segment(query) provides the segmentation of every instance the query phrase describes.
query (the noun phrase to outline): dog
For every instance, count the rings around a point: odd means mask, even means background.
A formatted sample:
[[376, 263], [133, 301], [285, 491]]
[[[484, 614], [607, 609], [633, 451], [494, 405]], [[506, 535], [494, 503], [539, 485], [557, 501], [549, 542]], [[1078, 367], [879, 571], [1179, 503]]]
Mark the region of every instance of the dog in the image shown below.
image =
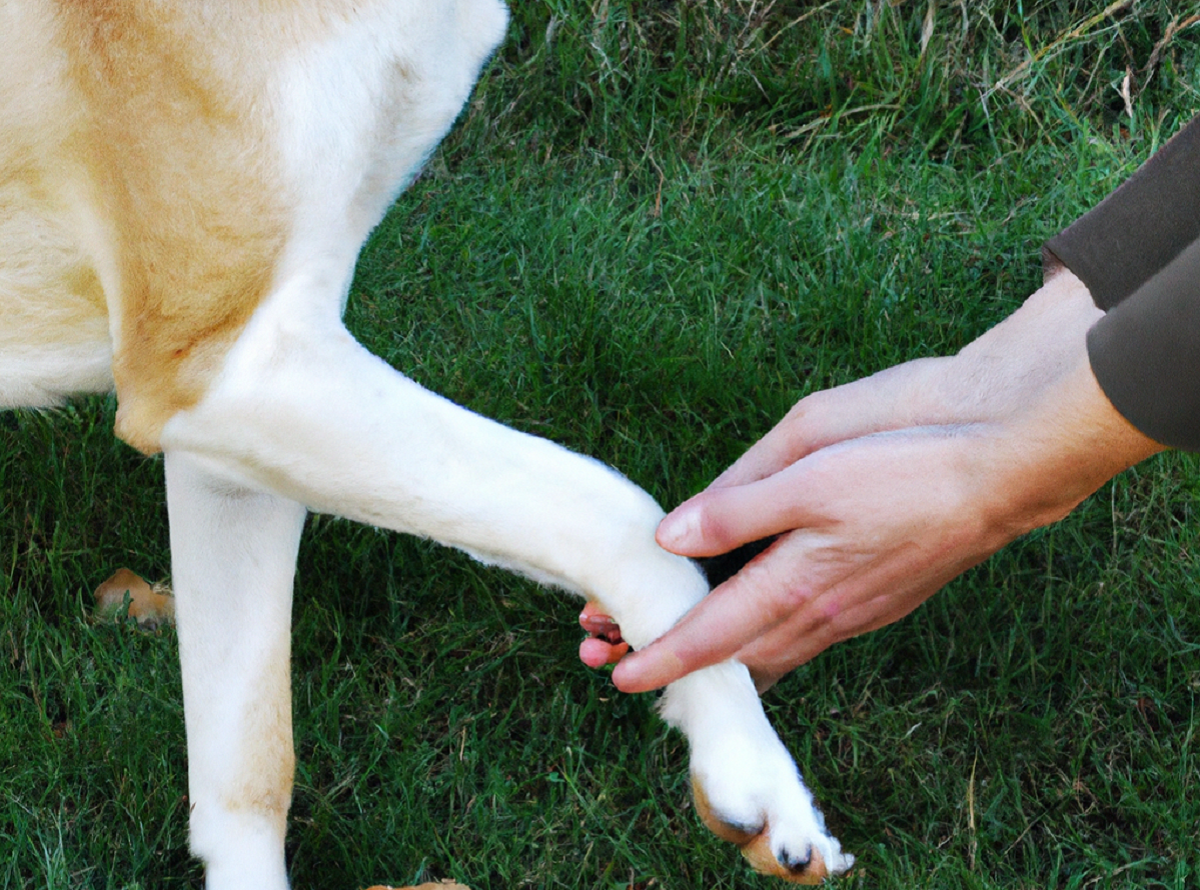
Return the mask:
[[[600, 463], [474, 414], [418, 386], [360, 347], [341, 320], [359, 247], [450, 127], [506, 29], [507, 9], [495, 0], [25, 0], [0, 6], [0, 395], [0, 407], [53, 407], [74, 393], [117, 391], [116, 435], [145, 454], [163, 452], [188, 749], [191, 850], [204, 861], [209, 890], [285, 890], [284, 835], [294, 767], [289, 676], [289, 629], [295, 560], [306, 511], [319, 511], [434, 539], [552, 586], [598, 601], [636, 648], [660, 636], [708, 591], [695, 564], [657, 548], [653, 534], [663, 512], [645, 492]], [[767, 722], [745, 667], [729, 661], [693, 674], [667, 688], [660, 712], [689, 739], [693, 789], [702, 818], [717, 834], [738, 844], [756, 869], [811, 884], [853, 863], [828, 832], [791, 758]]]

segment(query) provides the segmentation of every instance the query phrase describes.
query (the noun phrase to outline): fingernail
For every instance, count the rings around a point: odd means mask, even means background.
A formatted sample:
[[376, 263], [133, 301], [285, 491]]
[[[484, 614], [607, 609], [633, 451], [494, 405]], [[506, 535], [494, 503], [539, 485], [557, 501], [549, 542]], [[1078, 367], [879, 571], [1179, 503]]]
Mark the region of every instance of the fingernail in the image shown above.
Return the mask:
[[599, 615], [583, 612], [579, 618], [580, 624], [587, 630], [591, 632], [606, 632], [616, 629], [617, 626], [609, 616]]
[[641, 660], [637, 652], [625, 656], [614, 668], [611, 678], [618, 689], [624, 692], [640, 691], [638, 686], [639, 676], [638, 666]]
[[668, 549], [672, 549], [684, 546], [699, 533], [699, 518], [698, 511], [685, 504], [666, 516], [659, 525], [656, 536], [659, 543]]

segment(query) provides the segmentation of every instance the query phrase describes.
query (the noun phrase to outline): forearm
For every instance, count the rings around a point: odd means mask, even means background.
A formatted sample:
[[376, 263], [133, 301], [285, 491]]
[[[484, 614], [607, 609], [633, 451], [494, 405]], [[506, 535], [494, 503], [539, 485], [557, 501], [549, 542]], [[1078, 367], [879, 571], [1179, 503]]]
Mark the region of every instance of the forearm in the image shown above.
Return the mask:
[[[1089, 293], [1070, 273], [1062, 273], [1031, 298], [1024, 308], [1009, 319], [1010, 329], [996, 334], [1017, 333], [1011, 346], [1018, 367], [1012, 368], [1014, 386], [1006, 391], [1010, 404], [997, 422], [1009, 427], [999, 439], [1014, 469], [1004, 475], [1021, 483], [1000, 491], [999, 520], [1019, 524], [1013, 531], [1019, 533], [1059, 520], [1114, 475], [1164, 448], [1128, 422], [1112, 405], [1094, 376], [1087, 353], [1086, 336], [1102, 313], [1092, 304]], [[993, 346], [986, 335], [961, 357], [966, 360], [977, 360], [976, 350]]]
[[1164, 447], [1134, 427], [1108, 400], [1093, 374], [1087, 350], [1087, 334], [1103, 316], [1084, 284], [1069, 271], [1061, 270], [1012, 315], [963, 349], [941, 377], [941, 401], [947, 422], [981, 423], [988, 440], [996, 445], [995, 472], [1009, 483], [995, 488], [991, 516], [1013, 536], [1060, 519], [1107, 480]]

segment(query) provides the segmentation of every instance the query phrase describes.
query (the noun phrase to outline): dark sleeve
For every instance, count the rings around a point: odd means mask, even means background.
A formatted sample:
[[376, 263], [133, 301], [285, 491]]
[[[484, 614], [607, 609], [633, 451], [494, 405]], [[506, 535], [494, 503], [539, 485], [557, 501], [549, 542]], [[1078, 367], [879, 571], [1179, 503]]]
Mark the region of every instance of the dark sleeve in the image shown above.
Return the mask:
[[1095, 301], [1107, 314], [1088, 332], [1088, 352], [1096, 379], [1116, 409], [1143, 433], [1165, 445], [1200, 452], [1200, 121], [1198, 117], [1185, 127], [1108, 198], [1047, 243], [1044, 250], [1048, 271], [1065, 265], [1087, 285]]

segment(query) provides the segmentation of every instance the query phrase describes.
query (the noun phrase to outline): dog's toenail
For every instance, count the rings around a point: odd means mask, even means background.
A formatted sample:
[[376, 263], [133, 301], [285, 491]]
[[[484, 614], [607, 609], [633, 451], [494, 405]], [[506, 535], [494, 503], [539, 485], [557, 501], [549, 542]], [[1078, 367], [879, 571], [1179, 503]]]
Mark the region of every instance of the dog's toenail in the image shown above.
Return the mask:
[[808, 866], [812, 859], [812, 848], [809, 844], [805, 849], [803, 856], [797, 856], [793, 854], [786, 848], [781, 849], [778, 857], [781, 864], [787, 869], [793, 873], [799, 873], [804, 871]]

